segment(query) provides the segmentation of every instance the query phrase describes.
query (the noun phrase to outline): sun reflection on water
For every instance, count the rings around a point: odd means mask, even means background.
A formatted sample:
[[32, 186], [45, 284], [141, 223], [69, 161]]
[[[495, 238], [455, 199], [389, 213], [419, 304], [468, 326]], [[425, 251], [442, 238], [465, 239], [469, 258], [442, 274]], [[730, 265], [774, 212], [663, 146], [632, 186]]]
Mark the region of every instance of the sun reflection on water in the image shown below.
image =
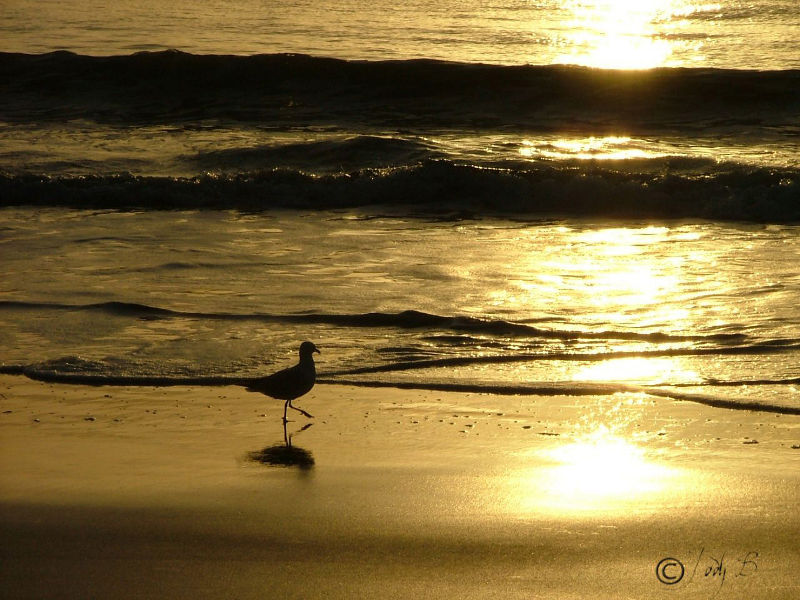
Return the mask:
[[[672, 328], [685, 321], [688, 315], [685, 306], [673, 301], [682, 283], [681, 269], [684, 259], [679, 256], [674, 256], [667, 259], [653, 254], [652, 249], [669, 238], [668, 228], [658, 227], [641, 228], [614, 228], [587, 231], [577, 237], [580, 243], [574, 255], [556, 264], [547, 265], [547, 269], [569, 277], [580, 287], [576, 290], [582, 297], [588, 308], [611, 324], [627, 319], [634, 313], [647, 314], [650, 321], [658, 326]], [[647, 324], [639, 319], [639, 326]]]
[[672, 357], [666, 358], [638, 357], [635, 358], [612, 359], [598, 362], [583, 368], [574, 375], [573, 379], [577, 381], [635, 381], [645, 383], [668, 383], [673, 381], [690, 382], [699, 382], [703, 379], [696, 372], [681, 365], [680, 360]]
[[666, 24], [671, 22], [672, 18], [688, 12], [685, 0], [572, 0], [565, 3], [565, 7], [572, 14], [571, 33], [566, 45], [572, 49], [570, 53], [558, 57], [558, 62], [602, 68], [631, 69], [645, 69], [666, 65], [674, 51]]
[[493, 287], [486, 290], [486, 302], [498, 311], [519, 311], [521, 307], [531, 307], [534, 316], [549, 316], [547, 311], [553, 306], [566, 307], [579, 317], [574, 320], [589, 330], [606, 331], [628, 331], [642, 334], [642, 343], [646, 344], [647, 333], [682, 335], [697, 327], [697, 289], [690, 275], [692, 269], [707, 268], [712, 256], [701, 253], [675, 252], [676, 248], [687, 241], [681, 232], [669, 227], [657, 226], [572, 229], [569, 244], [553, 244], [536, 232], [521, 231], [503, 247], [502, 263], [506, 266], [492, 278]]
[[537, 141], [527, 139], [522, 140], [518, 153], [525, 158], [562, 159], [567, 158], [585, 160], [627, 160], [641, 158], [656, 158], [664, 154], [648, 147], [646, 143], [640, 140], [633, 141], [629, 136], [589, 136], [589, 137], [561, 138]]

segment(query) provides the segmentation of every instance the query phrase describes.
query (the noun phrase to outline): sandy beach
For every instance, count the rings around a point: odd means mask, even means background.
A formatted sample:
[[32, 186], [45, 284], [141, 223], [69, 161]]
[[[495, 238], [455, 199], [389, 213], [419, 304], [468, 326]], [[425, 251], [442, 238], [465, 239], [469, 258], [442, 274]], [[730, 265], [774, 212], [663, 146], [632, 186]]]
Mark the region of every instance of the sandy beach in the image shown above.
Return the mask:
[[[4, 375], [0, 380], [2, 569], [3, 598], [792, 598], [800, 595], [797, 496], [800, 459], [800, 420], [792, 416], [728, 410], [634, 394], [591, 397], [518, 397], [319, 385], [298, 404], [316, 416], [287, 424], [293, 451], [286, 451], [279, 404], [237, 388], [139, 388], [50, 385]], [[300, 461], [291, 467], [259, 462], [268, 458]]]
[[[483, 2], [330, 1], [118, 2], [4, 2], [0, 45], [0, 600], [410, 600], [798, 600], [800, 555], [800, 69], [798, 0]], [[286, 424], [284, 402], [269, 397], [297, 400]]]

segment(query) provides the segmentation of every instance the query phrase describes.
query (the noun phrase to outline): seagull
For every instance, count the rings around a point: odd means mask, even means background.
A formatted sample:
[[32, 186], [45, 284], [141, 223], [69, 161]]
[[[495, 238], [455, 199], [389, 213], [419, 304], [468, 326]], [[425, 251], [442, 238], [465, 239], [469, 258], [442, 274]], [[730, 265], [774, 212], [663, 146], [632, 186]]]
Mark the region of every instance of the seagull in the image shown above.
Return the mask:
[[299, 361], [297, 365], [282, 370], [270, 375], [251, 381], [246, 390], [254, 392], [258, 392], [273, 398], [285, 401], [283, 421], [287, 421], [286, 413], [288, 408], [296, 410], [308, 418], [314, 418], [311, 414], [292, 405], [292, 401], [310, 391], [314, 386], [316, 377], [315, 364], [313, 358], [313, 353], [320, 353], [319, 349], [312, 342], [306, 341], [299, 346]]

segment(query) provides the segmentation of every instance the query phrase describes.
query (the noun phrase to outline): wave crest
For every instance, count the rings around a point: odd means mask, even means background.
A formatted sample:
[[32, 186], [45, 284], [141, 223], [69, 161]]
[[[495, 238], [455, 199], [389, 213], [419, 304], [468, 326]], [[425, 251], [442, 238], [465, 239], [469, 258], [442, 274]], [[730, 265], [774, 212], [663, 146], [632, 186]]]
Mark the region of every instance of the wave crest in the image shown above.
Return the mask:
[[[281, 314], [249, 313], [193, 312], [172, 310], [143, 304], [116, 301], [81, 305], [11, 301], [0, 301], [0, 309], [65, 310], [94, 311], [142, 319], [181, 318], [198, 318], [212, 320], [252, 320], [256, 321], [330, 325], [359, 328], [380, 328], [419, 329], [431, 331], [450, 331], [477, 335], [552, 339], [569, 341], [583, 339], [614, 340], [629, 340], [658, 343], [662, 342], [703, 341], [719, 343], [739, 343], [747, 339], [747, 335], [736, 333], [723, 333], [700, 335], [680, 335], [661, 332], [642, 332], [619, 330], [605, 330], [601, 331], [548, 329], [501, 319], [486, 319], [462, 315], [446, 316], [414, 310], [407, 310], [396, 313], [377, 312], [346, 314], [323, 313]], [[780, 340], [774, 342], [754, 345], [767, 351], [773, 346], [782, 349], [793, 345]]]
[[318, 172], [345, 172], [366, 169], [377, 169], [400, 165], [412, 165], [428, 160], [440, 158], [441, 154], [421, 140], [365, 135], [277, 145], [262, 145], [251, 147], [208, 151], [197, 154], [189, 159], [190, 163], [210, 171], [235, 171], [240, 172], [255, 171], [277, 167], [293, 168]]
[[742, 124], [774, 127], [795, 123], [800, 115], [800, 71], [754, 71], [711, 69], [662, 68], [645, 71], [603, 70], [572, 66], [507, 66], [427, 60], [351, 61], [294, 54], [274, 54], [243, 56], [195, 55], [177, 51], [145, 52], [122, 56], [91, 57], [63, 51], [40, 55], [0, 53], [0, 81], [4, 81], [5, 119], [17, 121], [82, 117], [89, 114], [100, 122], [176, 122], [216, 118], [265, 123], [356, 124], [386, 128], [519, 127], [531, 130], [582, 130], [612, 127], [629, 131], [673, 129], [687, 125], [704, 128]]
[[788, 168], [780, 169], [725, 165], [703, 175], [688, 173], [628, 173], [592, 165], [583, 167], [533, 166], [510, 168], [483, 168], [439, 160], [408, 167], [389, 169], [366, 169], [351, 173], [321, 176], [283, 168], [233, 175], [209, 175], [191, 178], [149, 177], [128, 175], [48, 178], [30, 175], [0, 175], [0, 205], [37, 205], [121, 209], [232, 209], [260, 211], [282, 208], [313, 210], [326, 210], [363, 208], [412, 214], [432, 214], [452, 218], [478, 218], [492, 214], [528, 218], [571, 216], [610, 218], [685, 218], [780, 223], [800, 222], [800, 171]]

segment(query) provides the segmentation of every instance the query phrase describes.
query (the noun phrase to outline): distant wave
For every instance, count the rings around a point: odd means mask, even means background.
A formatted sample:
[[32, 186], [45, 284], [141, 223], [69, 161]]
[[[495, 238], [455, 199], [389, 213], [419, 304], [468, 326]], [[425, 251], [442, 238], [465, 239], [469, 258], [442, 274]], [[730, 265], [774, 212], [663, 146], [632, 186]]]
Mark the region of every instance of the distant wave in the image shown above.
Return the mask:
[[[241, 56], [194, 55], [176, 51], [145, 52], [122, 56], [90, 57], [62, 51], [38, 55], [0, 53], [0, 122], [34, 125], [77, 120], [108, 124], [121, 129], [143, 125], [225, 127], [226, 122], [255, 132], [309, 132], [310, 139], [202, 151], [175, 158], [173, 173], [208, 173], [186, 178], [136, 176], [90, 165], [88, 177], [50, 177], [53, 172], [65, 172], [62, 159], [40, 165], [44, 173], [27, 170], [0, 173], [0, 205], [38, 205], [120, 209], [231, 209], [258, 211], [280, 208], [319, 210], [369, 207], [371, 211], [465, 218], [500, 215], [524, 218], [565, 217], [695, 219], [781, 223], [800, 222], [800, 168], [751, 166], [692, 157], [649, 157], [605, 162], [546, 159], [505, 161], [490, 153], [464, 154], [427, 141], [425, 136], [507, 136], [509, 132], [538, 132], [550, 135], [629, 135], [655, 139], [665, 136], [691, 148], [693, 139], [724, 139], [734, 147], [756, 148], [777, 142], [790, 156], [800, 121], [800, 70], [773, 71], [667, 68], [638, 71], [603, 70], [572, 66], [506, 66], [426, 60], [353, 61], [288, 54]], [[325, 132], [325, 139], [314, 139], [313, 132]]]
[[548, 216], [585, 216], [603, 218], [694, 218], [728, 221], [787, 223], [800, 222], [800, 170], [718, 164], [703, 174], [674, 172], [624, 172], [611, 166], [585, 165], [517, 165], [501, 168], [461, 165], [445, 160], [429, 160], [413, 166], [389, 169], [364, 169], [354, 172], [320, 176], [289, 169], [274, 169], [238, 174], [179, 178], [124, 175], [108, 176], [60, 177], [0, 174], [0, 206], [36, 205], [118, 209], [234, 209], [253, 211], [277, 209], [326, 210], [364, 208], [377, 212], [433, 215], [457, 219], [501, 215], [529, 218]]
[[[689, 341], [737, 344], [746, 340], [747, 336], [735, 333], [725, 333], [701, 335], [681, 335], [657, 332], [616, 331], [612, 330], [590, 331], [547, 329], [500, 319], [483, 319], [467, 316], [442, 316], [414, 310], [408, 310], [397, 313], [384, 313], [380, 312], [349, 314], [306, 313], [300, 314], [273, 314], [257, 313], [247, 314], [216, 312], [194, 312], [171, 310], [137, 303], [109, 302], [81, 305], [11, 301], [0, 301], [0, 309], [27, 309], [104, 312], [117, 315], [143, 319], [176, 318], [198, 318], [212, 320], [242, 320], [310, 324], [324, 324], [349, 327], [415, 329], [435, 330], [498, 336], [554, 339], [567, 341], [583, 339], [608, 340], [630, 340], [656, 343]], [[744, 346], [766, 352], [771, 348], [785, 349], [786, 344], [784, 340]]]
[[644, 71], [614, 71], [571, 66], [505, 66], [425, 60], [353, 61], [288, 54], [241, 56], [195, 55], [172, 50], [93, 58], [62, 51], [39, 55], [0, 53], [0, 88], [4, 101], [0, 119], [13, 122], [81, 118], [117, 123], [168, 123], [209, 119], [229, 119], [275, 125], [292, 124], [397, 128], [482, 128], [517, 127], [532, 130], [624, 130], [628, 132], [691, 129], [707, 132], [715, 128], [796, 126], [800, 112], [800, 71], [753, 71], [710, 69], [656, 69]]

